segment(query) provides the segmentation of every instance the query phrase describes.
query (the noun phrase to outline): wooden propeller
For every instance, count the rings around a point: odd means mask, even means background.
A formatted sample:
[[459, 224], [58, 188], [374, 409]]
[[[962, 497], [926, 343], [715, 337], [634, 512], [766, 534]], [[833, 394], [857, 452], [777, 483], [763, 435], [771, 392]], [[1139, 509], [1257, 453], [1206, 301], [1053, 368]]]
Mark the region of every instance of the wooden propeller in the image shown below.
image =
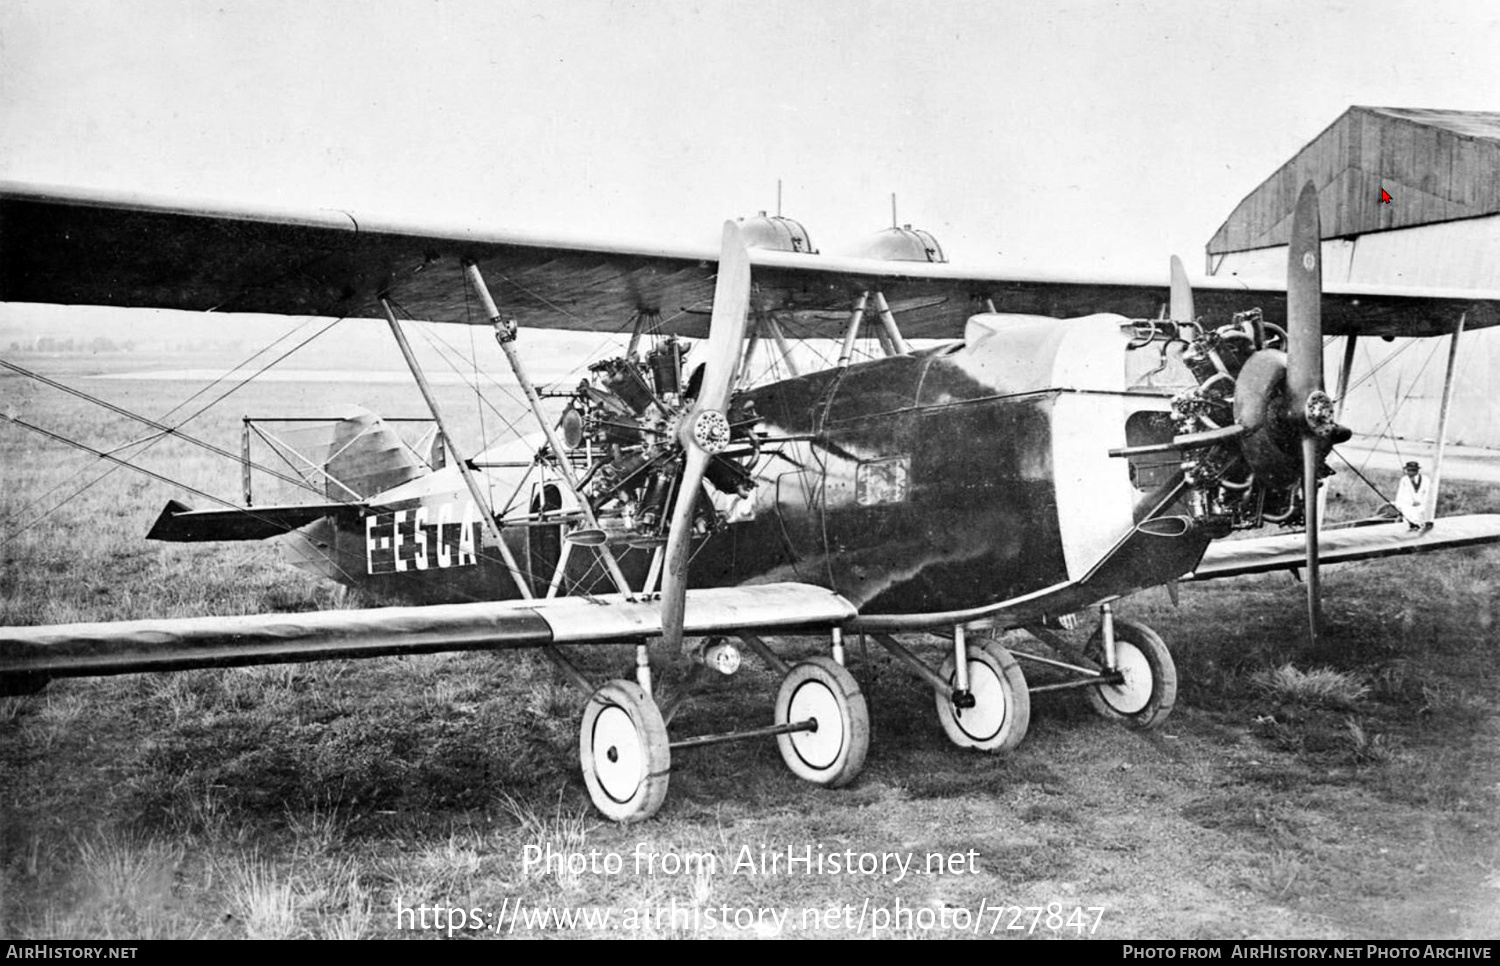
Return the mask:
[[1170, 288], [1169, 317], [1172, 321], [1180, 323], [1191, 323], [1195, 321], [1194, 302], [1192, 288], [1181, 259], [1176, 255], [1172, 255], [1170, 262]]
[[[1184, 435], [1158, 447], [1137, 447], [1117, 452], [1140, 452], [1155, 448], [1182, 449], [1220, 444], [1238, 438], [1242, 455], [1258, 478], [1277, 486], [1294, 486], [1300, 469], [1305, 524], [1305, 581], [1310, 634], [1316, 643], [1322, 629], [1317, 487], [1322, 465], [1332, 446], [1349, 438], [1351, 432], [1334, 421], [1334, 403], [1324, 391], [1321, 313], [1321, 230], [1317, 190], [1307, 181], [1297, 200], [1289, 242], [1286, 308], [1287, 343], [1285, 352], [1264, 348], [1262, 335], [1256, 337], [1257, 350], [1244, 362], [1235, 377], [1234, 424], [1207, 432]], [[1193, 321], [1193, 295], [1180, 260], [1174, 256], [1171, 263], [1170, 314], [1175, 322]]]
[[1332, 408], [1323, 389], [1323, 363], [1321, 313], [1321, 231], [1318, 196], [1311, 180], [1303, 185], [1295, 210], [1288, 253], [1287, 302], [1287, 394], [1291, 421], [1300, 431], [1301, 439], [1305, 533], [1305, 581], [1309, 627], [1313, 642], [1317, 643], [1322, 628], [1319, 561], [1317, 484], [1330, 429], [1339, 429], [1332, 421]]
[[672, 512], [665, 553], [662, 599], [662, 636], [670, 648], [679, 648], [683, 638], [688, 571], [695, 507], [709, 461], [730, 442], [730, 429], [726, 413], [741, 358], [750, 296], [750, 261], [737, 224], [727, 221], [724, 226], [702, 386], [693, 406], [679, 424], [678, 435], [686, 456]]

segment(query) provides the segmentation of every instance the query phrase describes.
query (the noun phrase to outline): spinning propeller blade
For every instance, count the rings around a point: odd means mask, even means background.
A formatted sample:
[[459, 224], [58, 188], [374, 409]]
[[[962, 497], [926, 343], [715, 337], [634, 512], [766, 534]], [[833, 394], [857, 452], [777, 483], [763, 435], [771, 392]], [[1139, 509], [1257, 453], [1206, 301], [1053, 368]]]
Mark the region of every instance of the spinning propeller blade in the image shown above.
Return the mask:
[[725, 222], [702, 385], [692, 408], [680, 424], [679, 434], [686, 456], [671, 517], [665, 554], [662, 599], [662, 636], [671, 648], [680, 647], [683, 635], [688, 560], [690, 555], [695, 504], [700, 493], [705, 470], [713, 455], [729, 443], [730, 429], [726, 414], [742, 352], [750, 294], [750, 262], [737, 224]]

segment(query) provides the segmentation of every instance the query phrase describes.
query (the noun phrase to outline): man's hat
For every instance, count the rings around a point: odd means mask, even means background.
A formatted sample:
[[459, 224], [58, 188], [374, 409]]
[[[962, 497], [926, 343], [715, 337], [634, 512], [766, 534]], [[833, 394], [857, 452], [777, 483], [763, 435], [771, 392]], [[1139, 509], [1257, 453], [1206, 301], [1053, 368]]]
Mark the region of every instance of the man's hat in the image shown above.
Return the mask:
[[1405, 463], [1405, 469], [1409, 471], [1420, 470], [1419, 462], [1414, 461], [1409, 461]]

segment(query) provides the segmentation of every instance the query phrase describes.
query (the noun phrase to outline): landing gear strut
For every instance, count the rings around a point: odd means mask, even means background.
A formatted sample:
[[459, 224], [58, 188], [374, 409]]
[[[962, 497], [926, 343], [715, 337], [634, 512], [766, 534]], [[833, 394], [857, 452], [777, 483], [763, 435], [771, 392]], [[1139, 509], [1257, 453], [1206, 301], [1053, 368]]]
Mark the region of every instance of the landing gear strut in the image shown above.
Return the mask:
[[1091, 707], [1101, 716], [1138, 729], [1155, 728], [1165, 721], [1175, 703], [1177, 684], [1175, 665], [1165, 644], [1157, 634], [1145, 625], [1130, 620], [1115, 620], [1106, 605], [1100, 626], [1085, 648], [1085, 656], [1106, 669], [1118, 672], [1122, 680], [1115, 684], [1101, 684], [1086, 690]]
[[[1018, 746], [1029, 728], [1030, 700], [1028, 685], [1014, 655], [992, 640], [981, 645], [968, 644], [964, 625], [953, 626], [953, 645], [940, 669], [936, 671], [890, 634], [877, 632], [869, 635], [901, 664], [933, 688], [937, 716], [946, 735], [958, 747], [990, 752], [1007, 752]], [[961, 665], [957, 655], [961, 653], [966, 656]]]
[[[1019, 745], [1029, 728], [1030, 696], [1024, 676], [1015, 658], [1006, 650], [992, 641], [981, 646], [967, 645], [967, 663], [968, 691], [956, 693], [941, 689], [934, 691], [938, 718], [948, 738], [959, 747], [995, 752], [1009, 751]], [[954, 685], [958, 679], [956, 657], [950, 653], [939, 674]], [[960, 702], [960, 694], [968, 699]]]

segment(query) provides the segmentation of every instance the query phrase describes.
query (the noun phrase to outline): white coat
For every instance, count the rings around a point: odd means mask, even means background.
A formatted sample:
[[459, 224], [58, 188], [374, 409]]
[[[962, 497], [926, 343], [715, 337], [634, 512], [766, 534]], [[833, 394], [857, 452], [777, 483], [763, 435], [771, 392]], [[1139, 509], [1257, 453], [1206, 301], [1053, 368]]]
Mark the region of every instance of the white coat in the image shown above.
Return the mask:
[[1401, 514], [1410, 525], [1420, 527], [1426, 524], [1426, 499], [1428, 494], [1425, 478], [1419, 474], [1414, 482], [1410, 476], [1403, 475], [1398, 488], [1395, 504]]

